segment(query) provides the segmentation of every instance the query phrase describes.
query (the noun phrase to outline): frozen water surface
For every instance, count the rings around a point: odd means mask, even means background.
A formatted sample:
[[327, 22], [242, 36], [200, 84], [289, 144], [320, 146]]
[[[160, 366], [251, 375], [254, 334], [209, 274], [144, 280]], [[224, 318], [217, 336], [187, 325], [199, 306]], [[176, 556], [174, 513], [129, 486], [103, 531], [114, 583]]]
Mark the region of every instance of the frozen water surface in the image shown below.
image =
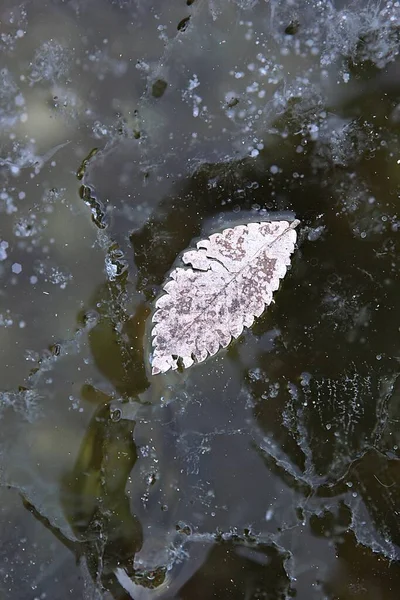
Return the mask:
[[[0, 596], [11, 600], [84, 598], [89, 600], [173, 598], [340, 600], [397, 600], [400, 581], [400, 350], [399, 273], [400, 183], [400, 2], [220, 0], [55, 0], [51, 2], [3, 0], [0, 7], [0, 371], [0, 489], [1, 505]], [[235, 343], [212, 359], [179, 375], [149, 376], [149, 312], [167, 271], [192, 239], [224, 226], [277, 213], [300, 218], [298, 249], [274, 305]]]

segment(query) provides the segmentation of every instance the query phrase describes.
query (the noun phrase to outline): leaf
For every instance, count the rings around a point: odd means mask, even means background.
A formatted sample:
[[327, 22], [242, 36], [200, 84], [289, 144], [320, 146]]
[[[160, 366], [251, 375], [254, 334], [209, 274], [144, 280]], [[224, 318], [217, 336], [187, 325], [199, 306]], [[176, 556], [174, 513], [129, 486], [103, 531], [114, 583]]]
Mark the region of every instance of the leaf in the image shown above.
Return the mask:
[[255, 317], [260, 316], [271, 302], [274, 291], [278, 289], [280, 280], [285, 275], [296, 240], [296, 227], [300, 221], [267, 221], [228, 228], [197, 243], [197, 250], [186, 251], [182, 256], [182, 261], [189, 267], [177, 267], [170, 274], [170, 280], [162, 287], [166, 293], [156, 300], [152, 332], [153, 342], [152, 373], [156, 374], [177, 368], [179, 362], [186, 368], [196, 362], [201, 362], [218, 351], [220, 347], [226, 348], [233, 338], [239, 337], [244, 328], [252, 325]]

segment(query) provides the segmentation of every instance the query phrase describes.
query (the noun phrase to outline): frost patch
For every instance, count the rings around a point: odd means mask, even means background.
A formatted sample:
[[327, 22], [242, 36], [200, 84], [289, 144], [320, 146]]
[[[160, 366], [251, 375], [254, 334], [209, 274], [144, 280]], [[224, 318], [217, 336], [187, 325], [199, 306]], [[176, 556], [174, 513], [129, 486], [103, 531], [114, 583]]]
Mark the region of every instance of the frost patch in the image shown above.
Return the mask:
[[114, 264], [111, 258], [107, 256], [105, 260], [105, 267], [107, 276], [110, 281], [114, 281], [117, 277], [118, 273], [118, 265]]
[[197, 75], [195, 73], [190, 80], [187, 89], [183, 91], [182, 97], [186, 102], [191, 103], [193, 107], [192, 111], [193, 117], [198, 117], [201, 113], [205, 113], [208, 109], [205, 107], [201, 107], [201, 104], [203, 101], [202, 97], [193, 92], [200, 86], [200, 82]]
[[0, 327], [8, 328], [12, 326], [14, 323], [14, 321], [11, 315], [10, 311], [6, 311], [5, 315], [0, 313]]
[[116, 77], [121, 77], [125, 75], [128, 69], [128, 62], [125, 60], [113, 58], [109, 54], [107, 50], [100, 50], [100, 49], [93, 52], [88, 55], [88, 61], [84, 64], [83, 69], [88, 72], [92, 73], [96, 73], [99, 80], [104, 80], [107, 74], [111, 73]]
[[36, 83], [43, 80], [54, 81], [64, 78], [68, 75], [72, 59], [71, 52], [55, 40], [50, 40], [43, 43], [40, 48], [36, 51], [34, 58], [31, 64], [31, 82]]
[[62, 289], [65, 289], [67, 285], [72, 279], [72, 275], [64, 273], [57, 267], [49, 267], [45, 262], [40, 262], [35, 265], [35, 273], [42, 278], [44, 282], [53, 284], [58, 286]]
[[0, 418], [7, 409], [11, 409], [23, 417], [30, 422], [34, 421], [37, 415], [39, 397], [36, 391], [32, 390], [24, 390], [19, 392], [4, 392], [0, 394]]
[[9, 247], [9, 246], [8, 242], [4, 241], [0, 242], [0, 261], [4, 261], [7, 257], [7, 250]]
[[7, 68], [0, 69], [0, 126], [3, 128], [8, 128], [14, 125], [17, 119], [16, 104], [14, 100], [18, 93], [18, 87], [15, 82], [13, 77]]

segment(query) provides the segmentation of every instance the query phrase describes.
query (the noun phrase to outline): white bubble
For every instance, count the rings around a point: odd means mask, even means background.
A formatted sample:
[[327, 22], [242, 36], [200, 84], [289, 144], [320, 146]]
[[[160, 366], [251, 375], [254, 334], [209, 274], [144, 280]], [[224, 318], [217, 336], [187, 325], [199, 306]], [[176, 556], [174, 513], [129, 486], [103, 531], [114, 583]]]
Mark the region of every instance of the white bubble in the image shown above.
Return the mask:
[[20, 274], [22, 270], [22, 265], [18, 263], [14, 263], [12, 266], [12, 272], [16, 274]]
[[15, 104], [20, 107], [24, 105], [25, 104], [25, 100], [23, 95], [20, 92], [15, 98]]
[[270, 521], [273, 517], [273, 513], [274, 513], [273, 509], [269, 508], [266, 512], [265, 516], [265, 520], [268, 521]]

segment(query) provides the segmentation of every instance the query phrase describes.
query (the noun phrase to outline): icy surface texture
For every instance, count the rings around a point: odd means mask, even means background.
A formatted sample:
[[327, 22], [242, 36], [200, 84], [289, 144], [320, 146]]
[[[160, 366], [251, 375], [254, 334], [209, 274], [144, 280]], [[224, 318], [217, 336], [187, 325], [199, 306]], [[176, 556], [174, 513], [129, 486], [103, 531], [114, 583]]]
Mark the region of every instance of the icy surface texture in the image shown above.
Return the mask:
[[[1, 519], [0, 596], [11, 600], [84, 598], [89, 600], [172, 598], [340, 600], [397, 600], [400, 577], [400, 460], [399, 299], [400, 96], [399, 73], [400, 7], [398, 1], [362, 2], [231, 0], [56, 0], [50, 2], [3, 0], [0, 7], [0, 326], [1, 345], [0, 446]], [[150, 376], [150, 309], [177, 257], [194, 239], [271, 215], [300, 220], [296, 253], [274, 305], [226, 351], [187, 372]]]

